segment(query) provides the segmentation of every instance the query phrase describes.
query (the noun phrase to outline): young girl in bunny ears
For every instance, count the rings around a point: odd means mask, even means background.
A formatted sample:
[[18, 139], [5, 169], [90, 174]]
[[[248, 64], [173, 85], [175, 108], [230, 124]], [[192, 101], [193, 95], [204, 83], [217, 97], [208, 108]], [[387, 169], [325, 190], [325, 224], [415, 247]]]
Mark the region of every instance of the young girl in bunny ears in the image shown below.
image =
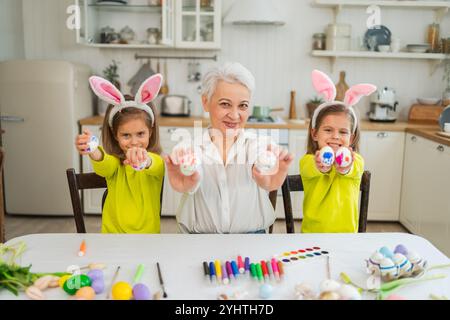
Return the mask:
[[164, 173], [164, 163], [160, 155], [159, 133], [155, 109], [151, 102], [157, 95], [161, 87], [162, 77], [159, 73], [144, 81], [137, 93], [135, 100], [127, 100], [115, 86], [105, 79], [94, 76], [89, 79], [92, 90], [101, 99], [110, 103], [103, 122], [102, 135], [103, 147], [93, 147], [90, 143], [93, 135], [87, 130], [77, 137], [76, 146], [81, 155], [88, 154], [96, 174], [106, 178], [108, 190], [108, 194], [103, 208], [102, 221], [102, 233], [160, 233], [160, 197]]
[[[304, 188], [302, 232], [358, 232], [358, 207], [359, 189], [364, 167], [364, 160], [358, 153], [359, 133], [359, 124], [353, 106], [358, 103], [362, 96], [368, 96], [376, 90], [376, 86], [369, 84], [359, 84], [351, 87], [345, 94], [344, 102], [335, 101], [336, 93], [335, 85], [327, 75], [315, 69], [312, 73], [313, 85], [316, 91], [324, 96], [325, 102], [314, 111], [309, 128], [307, 153], [300, 161], [300, 171]], [[338, 156], [333, 164], [321, 159], [320, 149], [329, 146], [335, 155], [339, 148], [345, 147], [349, 150], [346, 163], [338, 161]]]

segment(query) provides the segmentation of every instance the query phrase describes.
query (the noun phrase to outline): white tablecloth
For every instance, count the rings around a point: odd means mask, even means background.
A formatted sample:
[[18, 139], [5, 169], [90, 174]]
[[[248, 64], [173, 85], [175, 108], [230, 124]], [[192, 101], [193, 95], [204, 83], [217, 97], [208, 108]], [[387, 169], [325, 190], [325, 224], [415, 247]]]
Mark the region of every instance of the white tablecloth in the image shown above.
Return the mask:
[[[145, 269], [141, 282], [146, 284], [152, 293], [160, 290], [156, 266], [156, 262], [160, 263], [161, 269], [169, 299], [216, 299], [221, 292], [230, 295], [238, 291], [248, 291], [247, 299], [258, 299], [259, 284], [249, 278], [243, 278], [228, 285], [213, 285], [204, 279], [202, 261], [227, 260], [235, 260], [238, 255], [250, 257], [251, 263], [269, 259], [275, 254], [312, 247], [318, 247], [329, 252], [332, 279], [338, 280], [340, 272], [346, 272], [354, 282], [365, 286], [368, 276], [365, 271], [365, 260], [376, 250], [383, 246], [387, 246], [393, 250], [397, 244], [403, 244], [410, 250], [416, 251], [428, 261], [429, 265], [448, 264], [450, 260], [427, 240], [417, 236], [403, 233], [362, 233], [360, 234], [275, 234], [269, 235], [257, 234], [221, 235], [216, 234], [192, 235], [171, 234], [149, 235], [79, 234], [37, 234], [20, 237], [10, 240], [7, 244], [23, 241], [27, 244], [27, 250], [17, 262], [23, 266], [32, 264], [31, 272], [63, 272], [71, 265], [84, 266], [94, 262], [100, 262], [108, 265], [105, 271], [105, 287], [109, 288], [114, 272], [119, 264], [122, 268], [116, 281], [126, 281], [131, 284], [138, 264], [145, 264]], [[293, 263], [285, 267], [285, 277], [281, 283], [273, 282], [273, 292], [272, 299], [294, 299], [294, 288], [297, 283], [308, 282], [318, 291], [320, 282], [327, 278], [326, 258], [319, 256]], [[408, 299], [429, 299], [430, 294], [450, 297], [450, 268], [429, 271], [429, 274], [446, 274], [446, 278], [407, 286], [395, 292]], [[46, 296], [50, 299], [69, 299], [65, 292], [58, 288], [45, 291]], [[84, 238], [88, 248], [84, 257], [77, 257], [79, 246]], [[5, 290], [1, 290], [0, 299], [18, 299]], [[375, 299], [375, 294], [364, 294], [363, 299]], [[106, 296], [106, 292], [96, 297], [103, 300]], [[20, 295], [20, 299], [26, 299], [26, 295]]]

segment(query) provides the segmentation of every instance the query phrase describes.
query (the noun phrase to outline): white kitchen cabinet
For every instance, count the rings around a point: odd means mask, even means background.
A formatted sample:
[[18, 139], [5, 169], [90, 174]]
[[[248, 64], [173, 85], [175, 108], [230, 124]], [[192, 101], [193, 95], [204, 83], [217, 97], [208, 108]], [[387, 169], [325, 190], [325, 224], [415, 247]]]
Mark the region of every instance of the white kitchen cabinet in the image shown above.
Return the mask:
[[365, 170], [371, 171], [371, 181], [369, 197], [368, 220], [398, 221], [399, 217], [402, 175], [403, 167], [404, 143], [405, 132], [375, 131], [364, 131], [361, 133], [360, 146], [360, 152], [365, 161]]
[[[87, 214], [102, 214], [102, 197], [105, 189], [103, 188], [100, 189], [83, 190], [83, 198], [84, 212]], [[90, 130], [93, 135], [99, 138], [101, 145], [101, 134], [102, 126], [96, 125], [82, 125], [82, 131], [86, 129]], [[87, 156], [82, 156], [82, 172], [85, 173], [93, 172], [93, 168], [90, 161], [89, 156], [85, 155]]]
[[[131, 1], [127, 4], [97, 3], [97, 0], [75, 0], [80, 10], [81, 28], [77, 29], [77, 43], [93, 47], [108, 48], [130, 48], [134, 49], [145, 48], [167, 48], [220, 49], [221, 19], [221, 0], [168, 0], [160, 1], [160, 4], [152, 5], [147, 0]], [[121, 41], [116, 41], [105, 43], [101, 35], [102, 28], [109, 27], [115, 30], [113, 37], [119, 39], [121, 30], [127, 26], [135, 32], [134, 39], [125, 43]], [[147, 32], [149, 28], [158, 29], [160, 34], [158, 44], [150, 40]]]
[[[162, 149], [165, 154], [170, 154], [174, 146], [179, 142], [181, 138], [185, 136], [194, 137], [194, 127], [168, 127], [160, 126], [160, 140]], [[163, 194], [162, 210], [161, 214], [164, 216], [176, 216], [176, 211], [181, 200], [182, 194], [174, 190], [170, 185], [168, 176], [166, 171], [165, 176]]]
[[404, 179], [402, 187], [402, 196], [400, 221], [411, 231], [429, 240], [434, 245], [446, 254], [450, 256], [450, 199], [448, 196], [448, 184], [450, 180], [450, 147], [423, 138], [412, 134], [407, 134], [406, 139], [405, 164], [404, 171]]

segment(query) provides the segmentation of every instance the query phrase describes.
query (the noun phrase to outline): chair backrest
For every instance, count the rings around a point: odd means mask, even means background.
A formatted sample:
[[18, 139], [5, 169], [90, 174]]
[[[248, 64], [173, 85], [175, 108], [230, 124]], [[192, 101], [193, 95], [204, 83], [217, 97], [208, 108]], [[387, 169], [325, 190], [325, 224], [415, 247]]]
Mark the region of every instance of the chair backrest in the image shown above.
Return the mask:
[[[276, 210], [277, 194], [278, 190], [274, 190], [269, 192], [269, 199], [271, 203], [274, 210], [274, 211]], [[272, 233], [273, 231], [273, 223], [269, 228], [269, 233]]]
[[[299, 191], [304, 191], [301, 175], [288, 175], [282, 186], [282, 192], [286, 223], [287, 233], [295, 233], [294, 222], [292, 210], [292, 205], [291, 201], [290, 192]], [[361, 196], [360, 200], [358, 232], [366, 232], [367, 219], [369, 199], [370, 185], [371, 175], [370, 171], [365, 170], [363, 174], [360, 186]]]
[[[71, 168], [66, 170], [70, 193], [77, 233], [86, 233], [86, 230], [84, 220], [84, 211], [83, 206], [80, 195], [80, 190], [91, 189], [106, 188], [107, 186], [105, 178], [101, 177], [94, 173], [82, 173], [76, 174], [74, 169]], [[107, 188], [103, 195], [102, 200], [102, 210], [107, 194]]]
[[4, 199], [3, 194], [3, 168], [4, 156], [4, 152], [2, 148], [0, 148], [0, 243], [4, 243], [6, 235], [5, 234], [5, 221], [4, 223], [5, 215]]

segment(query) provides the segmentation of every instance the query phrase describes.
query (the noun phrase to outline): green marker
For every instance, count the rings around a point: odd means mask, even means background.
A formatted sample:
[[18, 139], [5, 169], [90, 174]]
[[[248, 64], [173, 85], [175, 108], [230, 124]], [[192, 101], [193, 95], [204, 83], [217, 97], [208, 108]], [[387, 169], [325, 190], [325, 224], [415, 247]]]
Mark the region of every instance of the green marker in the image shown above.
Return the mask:
[[259, 281], [263, 281], [263, 277], [262, 268], [260, 263], [257, 263], [256, 266], [256, 271], [257, 277]]
[[251, 263], [250, 266], [250, 273], [252, 278], [255, 279], [256, 279], [257, 276], [256, 271], [256, 267], [254, 263]]
[[134, 277], [134, 283], [139, 283], [140, 280], [144, 271], [144, 267], [146, 267], [142, 264], [139, 264]]

